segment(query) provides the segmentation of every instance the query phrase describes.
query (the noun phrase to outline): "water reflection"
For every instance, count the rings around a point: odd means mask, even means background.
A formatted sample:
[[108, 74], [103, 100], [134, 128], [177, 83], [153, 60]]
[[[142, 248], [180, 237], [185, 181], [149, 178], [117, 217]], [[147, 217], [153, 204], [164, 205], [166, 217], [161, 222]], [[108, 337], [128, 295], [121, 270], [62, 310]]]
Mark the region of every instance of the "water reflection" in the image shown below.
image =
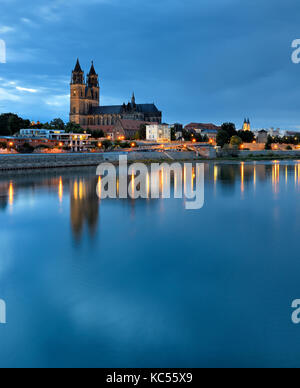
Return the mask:
[[71, 223], [73, 232], [76, 239], [80, 238], [82, 234], [85, 223], [87, 224], [91, 236], [95, 235], [97, 228], [99, 216], [99, 199], [96, 192], [96, 187], [98, 179], [95, 177], [89, 180], [82, 179], [71, 181], [70, 188], [70, 207]]
[[[75, 239], [80, 239], [86, 225], [89, 235], [94, 236], [98, 227], [101, 202], [96, 193], [101, 190], [101, 178], [95, 176], [95, 168], [86, 169], [39, 172], [28, 174], [3, 173], [0, 177], [0, 211], [13, 210], [14, 206], [18, 204], [18, 199], [29, 193], [31, 198], [39, 197], [40, 191], [45, 191], [57, 197], [57, 202], [61, 208], [70, 206], [70, 219], [72, 232]], [[264, 163], [205, 163], [205, 177], [206, 193], [211, 185], [213, 195], [217, 197], [219, 188], [223, 193], [232, 193], [239, 189], [242, 198], [249, 193], [253, 195], [259, 183], [270, 184], [274, 197], [278, 196], [282, 189], [288, 190], [295, 189], [299, 190], [300, 182], [300, 162], [281, 162], [276, 161]], [[159, 189], [159, 193], [168, 193], [167, 183], [169, 179], [167, 170], [159, 171], [154, 177], [150, 177], [148, 169], [142, 182], [147, 196], [148, 206], [155, 206], [158, 200], [150, 200], [151, 192]], [[183, 167], [182, 174], [185, 193], [190, 191], [195, 187], [196, 172], [194, 167], [191, 177], [187, 177], [187, 171]], [[176, 174], [171, 174], [171, 196], [177, 198], [176, 193], [180, 193], [181, 189], [179, 183], [181, 177]], [[118, 199], [130, 206], [132, 216], [135, 217], [135, 206], [143, 199]], [[133, 171], [132, 176], [128, 177], [128, 183], [133, 194], [141, 187], [135, 185], [138, 178]], [[117, 191], [119, 194], [119, 181], [117, 181]], [[162, 200], [158, 206], [163, 206]]]

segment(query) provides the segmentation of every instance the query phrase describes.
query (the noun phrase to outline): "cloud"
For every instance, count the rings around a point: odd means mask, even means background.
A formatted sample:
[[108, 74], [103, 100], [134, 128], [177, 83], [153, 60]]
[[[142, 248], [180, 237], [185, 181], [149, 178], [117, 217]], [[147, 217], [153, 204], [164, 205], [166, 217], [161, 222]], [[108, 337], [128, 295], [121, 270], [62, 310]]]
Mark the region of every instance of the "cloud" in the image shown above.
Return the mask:
[[16, 30], [12, 27], [8, 26], [0, 26], [0, 33], [2, 34], [11, 33], [9, 32], [13, 32]]
[[69, 104], [70, 97], [69, 93], [68, 95], [57, 95], [51, 96], [48, 98], [44, 100], [46, 104], [46, 105], [57, 108], [57, 107], [64, 108]]
[[36, 93], [39, 91], [35, 89], [26, 88], [17, 86], [16, 88], [18, 91], [22, 91], [32, 93]]
[[7, 91], [6, 89], [0, 88], [0, 104], [2, 100], [3, 101], [19, 101], [20, 99], [20, 97], [16, 95], [11, 92]]
[[22, 17], [24, 18], [21, 18], [21, 20], [22, 22], [27, 24], [31, 24], [32, 22], [30, 19], [26, 18]]

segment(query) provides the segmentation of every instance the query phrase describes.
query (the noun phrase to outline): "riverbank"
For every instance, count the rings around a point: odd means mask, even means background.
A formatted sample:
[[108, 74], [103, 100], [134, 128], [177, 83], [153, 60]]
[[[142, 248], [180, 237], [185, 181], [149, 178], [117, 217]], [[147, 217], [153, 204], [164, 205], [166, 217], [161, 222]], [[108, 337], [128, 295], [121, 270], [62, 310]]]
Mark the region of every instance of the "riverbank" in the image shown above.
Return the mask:
[[290, 151], [286, 152], [280, 151], [275, 152], [273, 151], [268, 152], [246, 153], [241, 152], [236, 156], [232, 156], [210, 157], [206, 158], [199, 156], [194, 152], [179, 152], [166, 152], [113, 152], [93, 154], [84, 153], [76, 154], [36, 154], [22, 155], [18, 154], [8, 155], [0, 155], [0, 171], [39, 169], [64, 168], [73, 167], [96, 166], [104, 162], [118, 163], [120, 155], [127, 155], [129, 163], [142, 162], [147, 164], [152, 163], [163, 162], [174, 163], [172, 162], [213, 161], [238, 161], [240, 162], [255, 161], [290, 160], [300, 160], [300, 151]]

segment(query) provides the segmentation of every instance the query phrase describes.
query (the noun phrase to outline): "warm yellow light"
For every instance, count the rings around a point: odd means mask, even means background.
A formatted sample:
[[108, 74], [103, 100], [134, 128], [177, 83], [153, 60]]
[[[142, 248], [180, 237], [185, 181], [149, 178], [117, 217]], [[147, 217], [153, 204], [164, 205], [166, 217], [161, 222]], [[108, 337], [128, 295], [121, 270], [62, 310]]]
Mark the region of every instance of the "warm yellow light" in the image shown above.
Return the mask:
[[61, 143], [60, 141], [59, 146], [62, 147], [63, 145], [62, 141]]
[[9, 142], [9, 146], [11, 147], [15, 144], [13, 142]]
[[135, 143], [131, 143], [131, 147], [133, 148], [137, 145]]
[[195, 139], [193, 139], [192, 142], [195, 143], [198, 141]]
[[10, 206], [12, 206], [14, 201], [14, 189], [13, 184], [14, 183], [10, 182], [9, 187], [8, 198], [9, 196], [9, 202]]
[[102, 148], [102, 143], [100, 141], [98, 144], [99, 149], [101, 146]]
[[59, 182], [59, 187], [58, 189], [59, 199], [61, 203], [63, 199], [63, 184], [62, 177], [60, 177]]

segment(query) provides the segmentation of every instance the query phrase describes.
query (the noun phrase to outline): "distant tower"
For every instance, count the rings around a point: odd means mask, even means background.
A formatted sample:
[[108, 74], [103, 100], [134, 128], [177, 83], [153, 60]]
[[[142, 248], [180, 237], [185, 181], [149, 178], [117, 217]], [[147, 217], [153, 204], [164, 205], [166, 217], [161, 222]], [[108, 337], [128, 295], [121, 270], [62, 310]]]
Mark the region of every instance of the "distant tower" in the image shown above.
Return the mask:
[[251, 126], [249, 118], [247, 119], [245, 119], [244, 122], [243, 127], [243, 131], [251, 131]]
[[136, 105], [136, 101], [134, 92], [133, 91], [131, 102], [132, 106], [135, 106]]
[[82, 71], [78, 58], [76, 65], [73, 71], [72, 70], [72, 75], [70, 87], [70, 122], [78, 124], [83, 124], [83, 120], [82, 116], [83, 116], [87, 113], [86, 108], [87, 110], [85, 99], [85, 95], [86, 85], [84, 81], [84, 72]]
[[87, 76], [87, 89], [86, 96], [89, 101], [89, 108], [93, 106], [99, 107], [100, 97], [100, 91], [98, 75], [95, 70], [93, 62], [92, 63], [91, 68], [89, 73]]

